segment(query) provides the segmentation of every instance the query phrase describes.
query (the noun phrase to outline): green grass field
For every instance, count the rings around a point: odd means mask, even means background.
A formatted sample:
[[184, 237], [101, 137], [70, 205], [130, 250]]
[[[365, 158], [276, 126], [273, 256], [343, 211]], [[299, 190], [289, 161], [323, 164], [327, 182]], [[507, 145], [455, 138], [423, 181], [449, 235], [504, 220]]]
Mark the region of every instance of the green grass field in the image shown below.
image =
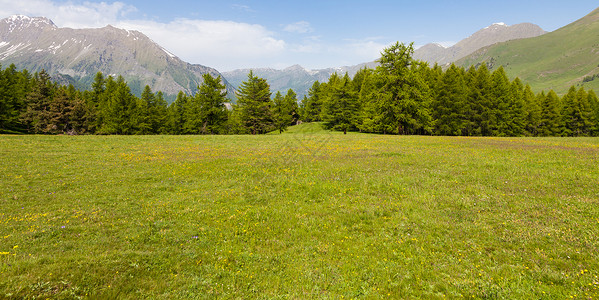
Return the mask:
[[593, 299], [599, 297], [599, 138], [489, 138], [394, 136], [334, 133], [320, 130], [317, 124], [304, 124], [281, 135], [247, 136], [0, 136], [0, 298], [117, 298], [121, 299], [224, 298], [369, 298]]

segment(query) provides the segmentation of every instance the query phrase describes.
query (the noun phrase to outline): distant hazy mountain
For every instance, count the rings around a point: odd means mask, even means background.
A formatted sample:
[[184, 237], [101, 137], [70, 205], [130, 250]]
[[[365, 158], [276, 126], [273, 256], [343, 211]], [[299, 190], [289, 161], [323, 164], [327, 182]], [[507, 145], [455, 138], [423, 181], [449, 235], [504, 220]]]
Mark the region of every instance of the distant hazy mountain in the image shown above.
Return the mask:
[[298, 65], [296, 65], [280, 70], [269, 68], [241, 69], [228, 72], [223, 72], [223, 76], [227, 79], [227, 81], [237, 88], [242, 82], [247, 80], [247, 76], [251, 70], [257, 76], [266, 79], [270, 86], [273, 94], [279, 91], [284, 95], [289, 89], [293, 89], [298, 95], [298, 100], [302, 99], [303, 95], [307, 95], [309, 90], [315, 81], [326, 82], [333, 73], [337, 73], [340, 75], [347, 73], [351, 76], [355, 75], [360, 69], [367, 67], [374, 68], [377, 64], [373, 62], [352, 66], [348, 66], [315, 70], [308, 70]]
[[538, 37], [516, 40], [497, 44], [481, 49], [456, 63], [465, 67], [485, 63], [493, 70], [502, 65], [509, 76], [513, 78], [517, 76], [537, 90], [544, 90], [553, 89], [559, 93], [565, 93], [571, 85], [580, 85], [590, 89], [599, 90], [599, 8], [573, 23], [554, 31]]
[[[214, 76], [221, 75], [217, 70], [205, 66], [186, 63], [138, 31], [130, 31], [109, 26], [96, 29], [81, 29], [59, 28], [49, 19], [39, 17], [14, 16], [0, 20], [0, 63], [5, 67], [13, 63], [20, 69], [25, 69], [34, 72], [44, 69], [53, 77], [71, 81], [80, 87], [88, 88], [95, 74], [100, 71], [107, 75], [122, 75], [130, 85], [134, 93], [139, 94], [145, 85], [149, 85], [155, 92], [160, 90], [166, 94], [175, 95], [181, 90], [189, 94], [195, 91], [198, 84], [202, 83], [202, 74], [209, 73]], [[227, 84], [229, 93], [234, 94], [233, 87]]]
[[497, 23], [480, 30], [469, 37], [462, 40], [453, 46], [447, 48], [435, 43], [428, 44], [416, 50], [413, 57], [420, 60], [429, 62], [431, 65], [435, 63], [442, 65], [454, 62], [484, 47], [501, 42], [518, 39], [534, 37], [542, 35], [546, 33], [543, 29], [536, 25], [529, 23], [523, 23], [510, 26], [503, 23]]

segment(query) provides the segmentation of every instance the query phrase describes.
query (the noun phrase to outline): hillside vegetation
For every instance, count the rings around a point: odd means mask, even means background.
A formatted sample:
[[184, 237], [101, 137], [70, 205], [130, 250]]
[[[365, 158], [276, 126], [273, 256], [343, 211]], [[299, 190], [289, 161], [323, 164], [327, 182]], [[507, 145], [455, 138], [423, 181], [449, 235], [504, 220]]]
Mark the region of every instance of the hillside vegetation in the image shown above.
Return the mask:
[[281, 135], [229, 136], [0, 136], [0, 298], [74, 298], [78, 297], [131, 299], [224, 298], [472, 298], [539, 299], [594, 298], [599, 296], [598, 177], [599, 140], [595, 138], [483, 138], [371, 135], [322, 131], [314, 124], [302, 124]]
[[578, 21], [557, 30], [538, 37], [533, 38], [509, 41], [484, 48], [461, 60], [457, 64], [464, 67], [486, 63], [493, 69], [503, 66], [509, 76], [513, 78], [517, 76], [532, 86], [536, 91], [552, 89], [561, 94], [566, 93], [571, 85], [580, 85], [588, 89], [599, 90], [599, 80], [584, 82], [585, 77], [591, 77], [599, 73], [599, 8]]

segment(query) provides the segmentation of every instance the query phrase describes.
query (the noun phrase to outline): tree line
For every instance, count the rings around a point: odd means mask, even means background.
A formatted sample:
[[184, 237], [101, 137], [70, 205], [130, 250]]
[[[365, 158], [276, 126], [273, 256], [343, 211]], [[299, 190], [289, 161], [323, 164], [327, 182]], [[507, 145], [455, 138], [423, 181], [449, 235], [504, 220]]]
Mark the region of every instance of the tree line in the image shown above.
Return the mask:
[[8, 133], [61, 134], [119, 134], [123, 135], [142, 134], [260, 134], [276, 130], [281, 132], [299, 120], [296, 94], [291, 90], [284, 96], [278, 91], [272, 100], [270, 88], [266, 81], [251, 74], [239, 90], [237, 104], [230, 104], [224, 84], [220, 76], [215, 78], [208, 74], [203, 74], [203, 81], [194, 96], [180, 92], [174, 102], [169, 105], [165, 100], [162, 92], [153, 93], [146, 85], [140, 97], [134, 95], [121, 75], [116, 78], [110, 76], [106, 77], [100, 72], [96, 74], [90, 90], [84, 91], [77, 90], [71, 85], [66, 86], [53, 83], [49, 75], [43, 69], [40, 73], [30, 74], [27, 70], [17, 71], [14, 65], [0, 71], [0, 132]]
[[353, 78], [333, 74], [326, 83], [315, 82], [301, 103], [300, 110], [303, 121], [322, 121], [328, 129], [344, 131], [355, 131], [388, 134], [416, 134], [462, 136], [599, 136], [599, 103], [596, 93], [572, 86], [561, 99], [554, 91], [534, 93], [529, 85], [517, 78], [510, 82], [502, 66], [491, 73], [485, 64], [467, 69], [452, 65], [445, 70], [437, 65], [430, 67], [425, 63], [413, 59], [413, 44], [407, 45], [397, 43], [383, 51], [377, 69], [362, 69]]
[[502, 66], [492, 73], [484, 64], [466, 69], [452, 65], [445, 70], [413, 59], [413, 45], [397, 43], [383, 50], [377, 69], [362, 69], [353, 78], [332, 74], [326, 83], [315, 82], [308, 93], [299, 103], [295, 92], [290, 89], [284, 96], [278, 91], [273, 97], [266, 79], [255, 76], [252, 71], [238, 89], [236, 103], [229, 103], [222, 78], [205, 74], [197, 92], [190, 96], [181, 91], [170, 105], [165, 101], [162, 92], [153, 93], [147, 85], [139, 97], [133, 95], [123, 77], [106, 77], [101, 73], [96, 74], [90, 90], [78, 91], [72, 86], [62, 86], [52, 82], [45, 71], [33, 74], [26, 70], [17, 71], [14, 65], [0, 71], [0, 132], [26, 132], [40, 134], [262, 134], [273, 131], [283, 132], [289, 126], [300, 122], [322, 122], [326, 128], [343, 132], [352, 131], [372, 133], [471, 136], [599, 136], [599, 100], [594, 92], [572, 86], [562, 98], [553, 91], [534, 93], [529, 85], [517, 78], [510, 82]]

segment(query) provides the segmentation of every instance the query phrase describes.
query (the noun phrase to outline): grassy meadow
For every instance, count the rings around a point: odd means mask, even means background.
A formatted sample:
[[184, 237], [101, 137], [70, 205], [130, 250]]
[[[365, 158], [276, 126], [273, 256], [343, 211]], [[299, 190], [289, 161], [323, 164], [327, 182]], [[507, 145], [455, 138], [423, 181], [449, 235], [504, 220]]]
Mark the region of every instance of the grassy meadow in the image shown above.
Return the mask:
[[590, 299], [599, 298], [599, 138], [489, 138], [398, 136], [320, 131], [318, 124], [303, 124], [283, 134], [256, 136], [0, 136], [0, 298], [113, 298], [124, 299], [223, 298], [334, 298], [391, 298]]

